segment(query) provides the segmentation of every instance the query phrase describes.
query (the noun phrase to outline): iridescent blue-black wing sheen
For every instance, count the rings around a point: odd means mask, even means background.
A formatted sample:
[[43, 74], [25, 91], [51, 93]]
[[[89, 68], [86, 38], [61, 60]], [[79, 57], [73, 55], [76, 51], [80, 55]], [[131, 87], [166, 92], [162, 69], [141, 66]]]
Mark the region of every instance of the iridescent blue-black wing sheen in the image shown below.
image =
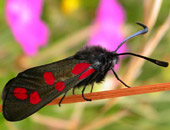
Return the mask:
[[32, 68], [18, 74], [18, 76], [10, 80], [6, 85], [3, 92], [3, 114], [6, 119], [10, 121], [16, 121], [21, 120], [29, 116], [34, 113], [60, 95], [65, 93], [95, 72], [95, 71], [91, 66], [91, 64], [84, 60], [78, 60], [71, 58], [67, 58], [67, 59], [41, 66]]

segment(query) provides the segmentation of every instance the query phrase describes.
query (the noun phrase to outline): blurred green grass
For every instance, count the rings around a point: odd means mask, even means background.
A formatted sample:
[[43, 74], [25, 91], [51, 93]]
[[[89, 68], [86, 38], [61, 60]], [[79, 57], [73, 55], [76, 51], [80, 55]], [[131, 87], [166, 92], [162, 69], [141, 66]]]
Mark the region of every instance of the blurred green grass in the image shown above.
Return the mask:
[[[170, 92], [160, 92], [160, 93], [140, 95], [136, 96], [127, 97], [118, 99], [115, 105], [106, 112], [104, 116], [110, 115], [121, 110], [125, 108], [132, 112], [127, 116], [100, 129], [101, 130], [125, 130], [123, 129], [130, 130], [165, 130], [170, 129], [170, 108], [169, 110], [170, 102]], [[48, 46], [40, 49], [40, 52], [55, 44], [60, 40], [82, 28], [90, 25], [95, 15], [95, 11], [98, 3], [98, 0], [89, 1], [85, 0], [81, 0], [81, 6], [79, 10], [73, 14], [69, 16], [63, 14], [60, 9], [60, 1], [48, 0], [44, 1], [43, 20], [48, 24], [51, 34]], [[0, 1], [0, 62], [0, 93], [8, 80], [16, 76], [16, 74], [22, 70], [17, 67], [16, 59], [23, 53], [20, 47], [15, 41], [7, 24], [5, 20], [4, 11], [4, 7], [5, 1]], [[140, 75], [133, 84], [137, 85], [141, 85], [159, 83], [168, 82], [170, 78], [169, 74], [170, 72], [169, 68], [165, 69], [163, 68], [155, 67], [153, 64], [147, 63], [142, 67], [142, 71]], [[137, 1], [132, 0], [126, 1], [120, 0], [120, 2], [124, 8], [126, 12], [126, 24], [131, 26], [134, 28], [131, 32], [136, 29], [135, 21], [143, 21], [143, 0]], [[69, 104], [63, 105], [60, 109], [57, 105], [55, 106], [48, 106], [41, 109], [38, 113], [44, 115], [61, 119], [69, 120], [74, 110], [75, 104]], [[46, 130], [49, 129], [48, 127], [34, 122], [30, 117], [22, 121], [10, 124], [6, 122], [0, 113], [0, 123], [1, 121], [0, 130], [9, 130], [13, 128], [20, 130], [25, 129], [25, 130], [36, 129]], [[93, 104], [88, 103], [83, 112], [80, 126], [86, 125], [93, 121], [98, 116], [100, 112], [99, 110], [103, 107], [104, 101], [96, 101], [92, 103]], [[155, 50], [151, 57], [155, 57], [159, 59], [165, 59], [170, 61], [170, 36], [170, 31], [163, 37], [163, 38], [158, 46]], [[161, 9], [159, 13], [158, 18], [154, 27], [153, 31], [162, 24], [168, 15], [170, 7], [170, 1], [163, 1]], [[128, 42], [128, 46], [132, 52], [136, 52], [142, 46], [140, 42], [141, 38], [137, 38]], [[79, 47], [84, 45], [85, 41], [84, 41], [73, 50], [65, 54], [66, 57], [76, 52]], [[128, 60], [129, 59], [125, 59], [120, 71], [122, 75]], [[49, 63], [56, 60], [50, 57], [50, 60], [44, 58], [44, 65], [48, 61]], [[82, 90], [76, 90], [76, 93], [80, 93]], [[60, 55], [57, 56], [60, 58]]]

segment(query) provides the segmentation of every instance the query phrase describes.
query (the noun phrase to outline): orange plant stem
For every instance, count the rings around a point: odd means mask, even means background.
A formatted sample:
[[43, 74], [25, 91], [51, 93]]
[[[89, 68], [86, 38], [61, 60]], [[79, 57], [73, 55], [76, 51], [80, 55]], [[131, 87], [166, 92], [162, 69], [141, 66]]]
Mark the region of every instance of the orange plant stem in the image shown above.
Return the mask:
[[[161, 84], [149, 85], [137, 87], [126, 88], [118, 89], [114, 90], [104, 91], [89, 93], [85, 94], [85, 97], [89, 99], [96, 100], [111, 98], [126, 96], [141, 94], [148, 93], [163, 91], [167, 91], [170, 90], [170, 83], [163, 83]], [[62, 100], [62, 104], [74, 103], [79, 102], [85, 102], [84, 98], [83, 100], [81, 93], [80, 95], [74, 95], [65, 97], [63, 101]], [[59, 98], [52, 101], [52, 102], [47, 105], [51, 105], [58, 104], [61, 98], [59, 99]]]
[[[89, 93], [85, 94], [85, 97], [93, 100], [98, 100], [110, 98], [120, 97], [134, 95], [149, 93], [155, 92], [166, 91], [170, 90], [170, 82], [166, 83], [165, 83], [150, 85], [141, 86], [137, 87], [125, 88], [114, 90], [104, 91]], [[74, 95], [65, 97], [63, 101], [62, 100], [62, 104], [74, 103], [79, 102], [85, 102], [84, 98], [83, 100], [81, 93], [80, 95]], [[58, 104], [61, 99], [62, 98], [57, 98], [50, 103], [47, 105], [54, 105]], [[2, 106], [0, 106], [0, 111], [2, 111]]]

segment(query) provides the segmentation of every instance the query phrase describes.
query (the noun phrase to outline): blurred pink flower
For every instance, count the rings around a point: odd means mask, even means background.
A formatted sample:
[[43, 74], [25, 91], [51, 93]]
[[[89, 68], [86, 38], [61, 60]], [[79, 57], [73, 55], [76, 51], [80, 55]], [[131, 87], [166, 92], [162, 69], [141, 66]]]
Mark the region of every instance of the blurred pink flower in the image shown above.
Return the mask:
[[28, 55], [32, 56], [36, 54], [38, 50], [38, 47], [43, 46], [47, 43], [48, 38], [49, 34], [47, 26], [44, 23], [40, 18], [42, 10], [43, 2], [43, 0], [7, 0], [6, 3], [5, 14], [6, 12], [6, 18], [9, 25], [15, 38], [17, 41], [22, 47], [26, 55]]
[[[88, 45], [98, 45], [103, 46], [103, 47], [108, 49], [109, 50], [114, 51], [117, 47], [124, 39], [123, 35], [121, 31], [121, 28], [124, 23], [125, 19], [125, 14], [123, 9], [121, 5], [119, 4], [118, 4], [117, 0], [100, 0], [99, 6], [96, 13], [96, 17], [94, 21], [94, 24], [97, 25], [93, 31], [92, 29], [92, 35], [89, 41], [88, 40]], [[117, 51], [120, 52], [126, 50], [126, 46], [124, 45]]]

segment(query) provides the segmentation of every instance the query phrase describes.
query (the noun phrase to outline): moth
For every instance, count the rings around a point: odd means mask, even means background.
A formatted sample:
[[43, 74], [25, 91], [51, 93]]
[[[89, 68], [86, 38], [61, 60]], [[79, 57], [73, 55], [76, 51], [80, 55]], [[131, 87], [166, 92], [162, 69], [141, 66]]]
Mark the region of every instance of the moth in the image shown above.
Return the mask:
[[93, 88], [94, 83], [99, 83], [103, 81], [108, 71], [111, 70], [115, 76], [121, 83], [127, 87], [130, 87], [122, 81], [114, 70], [114, 66], [118, 63], [119, 56], [124, 55], [130, 55], [145, 59], [155, 64], [163, 67], [167, 67], [169, 63], [153, 59], [140, 55], [129, 52], [123, 53], [117, 53], [117, 50], [128, 40], [136, 36], [144, 34], [148, 31], [148, 27], [141, 23], [136, 23], [144, 28], [144, 29], [137, 32], [133, 34], [127, 38], [122, 42], [120, 44], [115, 51], [109, 51], [99, 46], [92, 46], [86, 47], [78, 52], [74, 55], [65, 59], [52, 63], [32, 68], [26, 70], [20, 73], [14, 78], [9, 81], [4, 88], [2, 95], [3, 105], [3, 114], [7, 121], [18, 121], [24, 119], [34, 113], [53, 100], [63, 94], [63, 96], [59, 102], [59, 106], [69, 90], [73, 88], [73, 95], [75, 88], [83, 87], [82, 92], [82, 96], [84, 100], [91, 101], [91, 99], [87, 99], [84, 95], [84, 91], [88, 85], [92, 85], [91, 93]]

